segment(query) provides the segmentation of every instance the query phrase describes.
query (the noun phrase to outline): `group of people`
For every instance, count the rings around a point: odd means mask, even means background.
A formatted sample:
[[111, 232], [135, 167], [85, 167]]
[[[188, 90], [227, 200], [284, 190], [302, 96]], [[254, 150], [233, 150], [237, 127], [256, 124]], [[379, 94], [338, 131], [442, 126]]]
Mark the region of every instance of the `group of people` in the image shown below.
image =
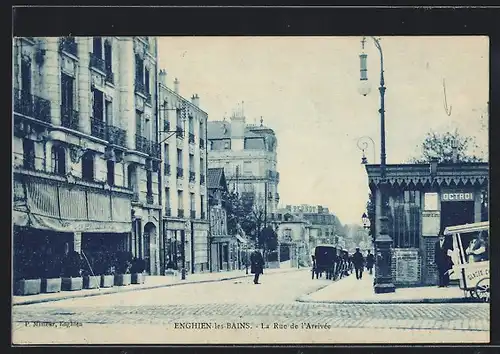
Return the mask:
[[[373, 255], [369, 249], [365, 259], [359, 248], [356, 248], [356, 252], [351, 255], [345, 253], [341, 255], [338, 255], [332, 259], [332, 263], [330, 267], [325, 270], [327, 280], [337, 280], [350, 275], [354, 269], [357, 280], [362, 279], [362, 277], [365, 265], [370, 275], [372, 274], [375, 261]], [[314, 255], [312, 255], [312, 261], [313, 265], [312, 270], [312, 279], [315, 275], [317, 279], [322, 276], [322, 272], [317, 265], [316, 260]]]
[[[448, 287], [449, 285], [453, 265], [458, 263], [457, 257], [459, 256], [453, 251], [457, 249], [453, 247], [451, 239], [447, 239], [442, 232], [439, 235], [439, 239], [435, 245], [435, 256], [434, 260], [438, 271], [438, 287]], [[488, 255], [487, 244], [488, 246], [487, 238], [487, 234], [482, 231], [477, 233], [475, 237], [472, 238], [465, 252], [466, 259], [467, 263], [481, 262], [487, 260]]]

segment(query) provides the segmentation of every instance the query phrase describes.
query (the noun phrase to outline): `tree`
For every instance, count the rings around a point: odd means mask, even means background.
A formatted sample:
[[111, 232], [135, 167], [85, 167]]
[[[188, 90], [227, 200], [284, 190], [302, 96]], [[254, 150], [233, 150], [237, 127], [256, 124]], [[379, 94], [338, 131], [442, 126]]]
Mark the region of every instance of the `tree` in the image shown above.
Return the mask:
[[265, 253], [267, 251], [273, 251], [277, 249], [278, 245], [278, 240], [277, 235], [274, 229], [270, 226], [265, 226], [261, 231], [259, 234], [259, 246], [264, 249]]
[[474, 137], [460, 135], [457, 128], [454, 132], [439, 133], [434, 131], [429, 131], [420, 147], [421, 147], [421, 155], [417, 157], [413, 157], [409, 159], [409, 163], [428, 163], [433, 158], [438, 158], [440, 162], [451, 162], [453, 159], [453, 147], [455, 144], [457, 151], [457, 161], [462, 162], [479, 162], [483, 161], [482, 157], [475, 154], [473, 151], [479, 149]]

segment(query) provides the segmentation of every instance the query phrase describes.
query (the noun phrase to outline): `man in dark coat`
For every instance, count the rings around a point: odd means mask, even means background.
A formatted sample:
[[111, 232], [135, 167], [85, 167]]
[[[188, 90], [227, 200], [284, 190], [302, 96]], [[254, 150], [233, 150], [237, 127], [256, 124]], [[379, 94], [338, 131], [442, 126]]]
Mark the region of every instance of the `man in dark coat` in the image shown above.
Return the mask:
[[369, 274], [372, 274], [372, 269], [374, 265], [374, 257], [370, 250], [368, 250], [368, 253], [366, 257], [366, 266], [369, 272]]
[[356, 274], [356, 278], [359, 279], [357, 280], [362, 279], [362, 275], [364, 266], [364, 258], [362, 254], [361, 253], [359, 248], [356, 248], [356, 250], [352, 257], [352, 262], [354, 266]]
[[452, 268], [452, 263], [451, 258], [448, 254], [448, 251], [452, 249], [446, 239], [444, 234], [440, 232], [439, 239], [435, 244], [435, 264], [437, 265], [438, 275], [438, 287], [447, 287], [449, 284], [449, 275], [448, 271]]
[[256, 250], [251, 254], [250, 258], [251, 264], [251, 273], [254, 274], [254, 284], [259, 284], [259, 282], [258, 282], [260, 274], [263, 274], [263, 270], [264, 266], [265, 263], [262, 255], [259, 250]]

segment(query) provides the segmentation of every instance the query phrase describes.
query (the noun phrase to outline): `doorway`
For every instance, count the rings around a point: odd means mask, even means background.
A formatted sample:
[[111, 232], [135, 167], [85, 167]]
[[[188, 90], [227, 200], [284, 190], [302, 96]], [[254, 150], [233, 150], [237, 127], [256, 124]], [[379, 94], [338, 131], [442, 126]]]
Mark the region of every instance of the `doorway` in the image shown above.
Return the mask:
[[443, 230], [449, 226], [460, 225], [474, 222], [474, 201], [456, 201], [451, 202], [441, 202], [441, 229]]

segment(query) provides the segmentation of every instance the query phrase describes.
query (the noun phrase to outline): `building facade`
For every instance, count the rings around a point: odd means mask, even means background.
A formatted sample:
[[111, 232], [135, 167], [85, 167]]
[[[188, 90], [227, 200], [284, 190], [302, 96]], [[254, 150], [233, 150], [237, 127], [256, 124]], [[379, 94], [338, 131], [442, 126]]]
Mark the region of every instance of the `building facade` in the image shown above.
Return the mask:
[[[386, 171], [389, 187], [386, 192], [389, 198], [385, 206], [389, 219], [389, 234], [393, 241], [391, 267], [394, 285], [437, 284], [437, 271], [434, 261], [434, 246], [440, 231], [449, 226], [484, 221], [488, 220], [488, 190], [489, 168], [488, 163], [452, 163], [440, 164], [433, 162], [427, 164], [411, 164], [387, 165]], [[375, 221], [375, 235], [379, 234], [380, 227], [379, 218], [382, 212], [380, 185], [380, 165], [366, 165], [371, 193], [375, 196]], [[468, 240], [462, 241], [467, 245]]]
[[278, 192], [279, 176], [277, 169], [277, 139], [273, 130], [263, 125], [262, 118], [260, 125], [247, 124], [242, 112], [233, 113], [230, 121], [212, 121], [208, 123], [208, 133], [209, 149], [208, 156], [210, 168], [223, 168], [226, 176], [229, 189], [236, 192], [241, 196], [253, 199], [254, 205], [258, 208], [271, 220], [277, 210], [280, 196]]
[[278, 220], [283, 220], [287, 214], [300, 218], [309, 222], [309, 229], [316, 229], [311, 233], [315, 237], [311, 237], [311, 242], [319, 244], [332, 244], [338, 246], [344, 247], [344, 232], [343, 227], [339, 219], [334, 214], [330, 213], [329, 208], [319, 205], [311, 205], [303, 204], [301, 205], [288, 205], [284, 208], [279, 210], [277, 217]]
[[292, 267], [303, 266], [307, 266], [311, 265], [311, 254], [313, 254], [315, 245], [311, 244], [311, 226], [309, 222], [299, 217], [286, 214], [284, 219], [277, 223], [277, 231], [279, 248], [279, 258], [280, 262], [284, 262], [290, 260]]
[[179, 94], [179, 81], [175, 78], [172, 89], [167, 86], [167, 75], [165, 70], [160, 70], [159, 75], [159, 110], [161, 153], [162, 164], [161, 169], [161, 174], [163, 189], [162, 198], [163, 220], [162, 261], [164, 269], [169, 268], [179, 270], [184, 269], [192, 273], [205, 272], [210, 270], [209, 257], [209, 224], [207, 212], [207, 198], [206, 175], [208, 159], [206, 146], [207, 114], [199, 106], [199, 95], [193, 95], [190, 102]]
[[13, 135], [14, 251], [22, 250], [29, 253], [36, 249], [46, 255], [72, 250], [90, 253], [98, 251], [131, 251], [134, 255], [145, 259], [149, 274], [158, 274], [158, 240], [157, 233], [160, 217], [158, 178], [160, 155], [156, 132], [156, 39], [148, 37], [40, 37], [14, 38], [13, 49], [13, 73], [14, 131]]

